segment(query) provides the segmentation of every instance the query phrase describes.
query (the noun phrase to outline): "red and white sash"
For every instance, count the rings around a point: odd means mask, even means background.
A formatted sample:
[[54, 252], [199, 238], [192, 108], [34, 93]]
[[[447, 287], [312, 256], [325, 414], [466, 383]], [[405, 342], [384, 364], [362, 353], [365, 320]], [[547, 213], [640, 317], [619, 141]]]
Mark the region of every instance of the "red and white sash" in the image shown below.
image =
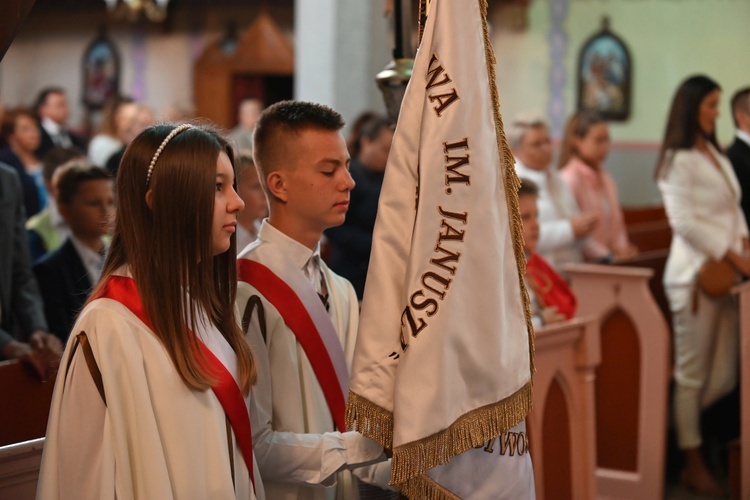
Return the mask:
[[[208, 367], [211, 374], [217, 380], [212, 389], [225, 412], [234, 431], [241, 452], [249, 472], [251, 481], [255, 490], [253, 459], [252, 433], [249, 415], [244, 398], [233, 376], [207, 346], [198, 338], [200, 348], [208, 363]], [[107, 298], [119, 302], [129, 309], [144, 324], [153, 331], [153, 326], [142, 302], [134, 278], [114, 275], [109, 277], [96, 295], [91, 297], [92, 301], [101, 298]]]
[[[256, 241], [251, 250], [238, 260], [238, 274], [239, 280], [253, 286], [276, 308], [288, 327], [294, 334], [310, 362], [316, 377], [321, 387], [335, 424], [339, 431], [345, 431], [346, 396], [348, 392], [348, 370], [342, 346], [330, 317], [316, 292], [302, 272], [284, 261], [284, 257]], [[263, 260], [263, 264], [254, 259]]]

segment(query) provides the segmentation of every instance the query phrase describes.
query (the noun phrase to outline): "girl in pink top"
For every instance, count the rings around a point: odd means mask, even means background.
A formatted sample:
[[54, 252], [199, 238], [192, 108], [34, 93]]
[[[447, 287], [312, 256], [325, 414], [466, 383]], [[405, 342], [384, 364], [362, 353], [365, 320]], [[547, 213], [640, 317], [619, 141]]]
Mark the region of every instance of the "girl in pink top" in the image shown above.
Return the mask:
[[609, 152], [610, 142], [608, 126], [604, 120], [589, 112], [578, 112], [569, 119], [566, 125], [559, 162], [562, 177], [574, 195], [582, 213], [596, 214], [600, 222], [592, 233], [589, 242], [584, 248], [585, 258], [590, 261], [601, 261], [608, 262], [627, 259], [636, 255], [638, 250], [628, 239], [614, 181], [604, 168], [603, 163]]

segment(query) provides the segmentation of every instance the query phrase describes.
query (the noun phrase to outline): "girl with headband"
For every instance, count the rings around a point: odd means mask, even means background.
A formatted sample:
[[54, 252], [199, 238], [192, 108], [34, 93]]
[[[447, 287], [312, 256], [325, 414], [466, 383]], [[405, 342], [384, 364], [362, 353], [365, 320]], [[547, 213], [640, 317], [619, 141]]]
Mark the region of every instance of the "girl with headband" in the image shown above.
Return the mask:
[[64, 354], [53, 397], [38, 491], [39, 498], [209, 498], [214, 499], [265, 498], [253, 455], [248, 409], [250, 389], [257, 374], [253, 357], [233, 314], [236, 289], [236, 217], [244, 205], [234, 189], [233, 150], [217, 132], [204, 126], [160, 125], [148, 128], [131, 143], [123, 157], [117, 180], [117, 211], [113, 238], [100, 280], [74, 326]]

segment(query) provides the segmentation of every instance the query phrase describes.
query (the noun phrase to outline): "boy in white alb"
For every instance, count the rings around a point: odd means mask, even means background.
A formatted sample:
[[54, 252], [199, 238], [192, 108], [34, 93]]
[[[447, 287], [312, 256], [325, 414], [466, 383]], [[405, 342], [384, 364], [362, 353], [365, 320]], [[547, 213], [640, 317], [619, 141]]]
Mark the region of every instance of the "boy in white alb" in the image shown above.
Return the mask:
[[341, 132], [344, 122], [339, 114], [324, 106], [302, 102], [284, 101], [269, 107], [261, 116], [254, 134], [254, 159], [269, 201], [270, 215], [262, 224], [257, 240], [241, 252], [238, 259], [238, 304], [243, 326], [256, 355], [259, 372], [258, 382], [253, 391], [256, 409], [253, 415], [254, 446], [269, 499], [310, 499], [357, 498], [357, 485], [349, 471], [359, 469], [354, 473], [367, 482], [385, 486], [391, 469], [388, 462], [371, 467], [361, 467], [384, 460], [382, 447], [358, 433], [345, 431], [344, 417], [349, 374], [358, 324], [358, 302], [351, 283], [331, 272], [320, 257], [320, 239], [324, 230], [341, 224], [344, 220], [354, 183], [348, 171], [350, 158]]

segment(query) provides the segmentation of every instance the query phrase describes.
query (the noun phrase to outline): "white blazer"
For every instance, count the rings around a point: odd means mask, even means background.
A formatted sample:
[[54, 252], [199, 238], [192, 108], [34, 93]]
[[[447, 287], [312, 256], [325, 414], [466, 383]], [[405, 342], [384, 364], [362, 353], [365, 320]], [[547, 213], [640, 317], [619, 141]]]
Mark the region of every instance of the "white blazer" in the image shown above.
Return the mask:
[[673, 232], [670, 251], [664, 275], [665, 287], [682, 287], [693, 286], [700, 267], [709, 258], [719, 260], [731, 249], [738, 252], [742, 252], [742, 238], [748, 236], [748, 227], [740, 207], [741, 189], [731, 165], [726, 157], [709, 145], [711, 153], [721, 166], [721, 171], [698, 149], [667, 151], [666, 170], [664, 177], [658, 181], [669, 222]]

